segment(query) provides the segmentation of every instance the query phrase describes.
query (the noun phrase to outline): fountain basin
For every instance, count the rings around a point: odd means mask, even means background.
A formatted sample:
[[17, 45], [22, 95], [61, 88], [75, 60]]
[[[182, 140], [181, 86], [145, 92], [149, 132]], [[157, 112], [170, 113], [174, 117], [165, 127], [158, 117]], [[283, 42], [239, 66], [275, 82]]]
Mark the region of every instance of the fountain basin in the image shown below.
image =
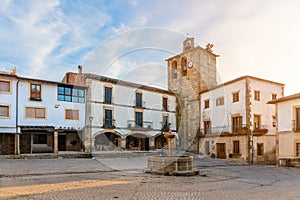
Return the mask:
[[194, 157], [192, 156], [179, 156], [181, 157], [175, 156], [153, 156], [148, 158], [148, 166], [149, 172], [153, 174], [166, 175], [191, 176], [199, 174], [199, 170], [194, 170]]

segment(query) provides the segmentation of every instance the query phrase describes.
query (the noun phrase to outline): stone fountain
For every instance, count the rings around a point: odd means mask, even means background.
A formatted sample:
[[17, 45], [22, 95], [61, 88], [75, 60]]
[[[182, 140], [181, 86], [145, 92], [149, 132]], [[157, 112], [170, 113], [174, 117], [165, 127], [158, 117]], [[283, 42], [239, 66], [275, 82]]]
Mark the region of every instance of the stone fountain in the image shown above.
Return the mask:
[[191, 176], [199, 174], [199, 170], [194, 170], [194, 157], [192, 156], [173, 156], [172, 149], [172, 141], [176, 134], [172, 134], [171, 130], [168, 132], [164, 133], [164, 137], [167, 139], [168, 145], [168, 156], [152, 156], [148, 158], [148, 169], [151, 174], [168, 175], [187, 176]]

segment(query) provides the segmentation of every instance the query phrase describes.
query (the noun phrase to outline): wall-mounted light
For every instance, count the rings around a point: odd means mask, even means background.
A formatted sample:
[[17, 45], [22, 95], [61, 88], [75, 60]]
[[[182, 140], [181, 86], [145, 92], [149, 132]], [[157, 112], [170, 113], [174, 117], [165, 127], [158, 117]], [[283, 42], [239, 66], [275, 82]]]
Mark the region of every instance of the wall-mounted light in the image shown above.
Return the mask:
[[56, 104], [55, 103], [54, 108], [59, 108], [60, 104]]

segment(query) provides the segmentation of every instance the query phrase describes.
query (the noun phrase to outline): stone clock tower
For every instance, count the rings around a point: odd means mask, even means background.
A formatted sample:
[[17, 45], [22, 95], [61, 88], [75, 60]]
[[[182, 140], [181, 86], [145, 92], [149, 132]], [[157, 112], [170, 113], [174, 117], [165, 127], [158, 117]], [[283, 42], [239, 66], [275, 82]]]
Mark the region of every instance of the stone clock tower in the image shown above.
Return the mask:
[[179, 146], [185, 150], [198, 150], [197, 133], [200, 126], [200, 110], [199, 91], [206, 90], [212, 87], [216, 86], [216, 58], [219, 56], [212, 52], [213, 44], [207, 44], [206, 48], [194, 45], [194, 38], [188, 37], [183, 42], [183, 51], [179, 54], [167, 59], [168, 69], [168, 89], [175, 93], [177, 100], [177, 129], [179, 136]]

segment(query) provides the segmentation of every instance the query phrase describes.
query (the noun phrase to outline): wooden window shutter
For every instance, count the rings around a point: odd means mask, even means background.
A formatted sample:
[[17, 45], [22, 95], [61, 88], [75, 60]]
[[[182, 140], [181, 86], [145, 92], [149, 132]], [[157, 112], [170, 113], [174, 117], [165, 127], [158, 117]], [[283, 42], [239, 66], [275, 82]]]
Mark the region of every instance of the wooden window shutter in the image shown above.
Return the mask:
[[35, 117], [38, 118], [45, 118], [45, 109], [43, 108], [36, 108], [35, 111]]
[[9, 106], [0, 106], [0, 116], [9, 117]]
[[3, 92], [10, 92], [10, 82], [8, 81], [0, 81], [0, 91]]

